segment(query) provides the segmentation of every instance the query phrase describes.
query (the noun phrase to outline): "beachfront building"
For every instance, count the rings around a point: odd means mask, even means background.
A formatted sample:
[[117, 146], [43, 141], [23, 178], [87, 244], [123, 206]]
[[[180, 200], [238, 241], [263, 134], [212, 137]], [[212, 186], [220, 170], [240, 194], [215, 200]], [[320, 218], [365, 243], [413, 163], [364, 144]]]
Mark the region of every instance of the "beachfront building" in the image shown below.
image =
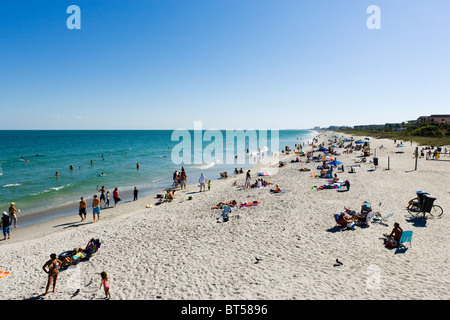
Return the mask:
[[384, 126], [384, 131], [389, 132], [393, 132], [391, 131], [397, 132], [402, 131], [404, 126], [404, 124], [400, 123], [386, 123]]
[[358, 130], [367, 130], [371, 131], [378, 130], [383, 130], [385, 129], [385, 125], [373, 124], [369, 125], [357, 125], [353, 127], [353, 129]]
[[430, 124], [435, 124], [450, 123], [450, 116], [449, 114], [445, 115], [435, 115], [425, 116], [421, 116], [417, 119], [417, 123], [423, 123], [427, 122]]

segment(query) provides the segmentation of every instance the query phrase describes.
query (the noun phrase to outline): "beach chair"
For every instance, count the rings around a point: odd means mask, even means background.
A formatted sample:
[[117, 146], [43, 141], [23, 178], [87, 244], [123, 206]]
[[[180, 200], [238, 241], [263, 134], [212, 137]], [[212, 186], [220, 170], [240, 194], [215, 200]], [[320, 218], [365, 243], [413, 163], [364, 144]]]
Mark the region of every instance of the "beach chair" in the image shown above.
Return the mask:
[[96, 240], [89, 243], [87, 247], [86, 258], [86, 260], [88, 260], [90, 259], [92, 255], [96, 253], [100, 247], [102, 243], [99, 239], [96, 239]]
[[405, 243], [409, 242], [412, 247], [412, 236], [413, 232], [411, 231], [404, 231], [399, 241], [398, 242], [398, 247], [405, 247]]
[[336, 226], [335, 227], [344, 228], [348, 227], [346, 225], [346, 223], [342, 223], [339, 221], [339, 217], [340, 215], [341, 214], [337, 213], [333, 215], [336, 223]]
[[376, 215], [373, 217], [373, 222], [381, 222], [385, 220], [394, 215], [394, 213], [392, 213], [383, 217], [378, 217], [380, 216]]

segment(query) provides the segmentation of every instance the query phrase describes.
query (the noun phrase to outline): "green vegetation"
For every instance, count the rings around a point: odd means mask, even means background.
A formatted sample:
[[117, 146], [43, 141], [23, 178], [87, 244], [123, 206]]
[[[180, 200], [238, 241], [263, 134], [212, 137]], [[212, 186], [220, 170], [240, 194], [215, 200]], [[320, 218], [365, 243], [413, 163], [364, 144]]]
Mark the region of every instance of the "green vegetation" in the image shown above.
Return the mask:
[[368, 129], [363, 130], [346, 128], [341, 128], [337, 131], [356, 136], [369, 136], [375, 138], [383, 138], [402, 141], [412, 141], [421, 146], [429, 145], [432, 146], [450, 146], [450, 123], [432, 123], [425, 121], [426, 122], [404, 123], [406, 122], [391, 124], [385, 124], [383, 129], [378, 126], [374, 126], [371, 128], [378, 128], [370, 130]]
[[421, 146], [429, 145], [438, 146], [450, 146], [450, 137], [445, 136], [441, 130], [442, 136], [437, 136], [431, 137], [427, 136], [415, 135], [404, 132], [389, 132], [381, 131], [361, 130], [347, 129], [343, 129], [338, 131], [346, 134], [358, 136], [369, 136], [375, 138], [382, 138], [394, 140], [404, 141], [412, 141], [416, 143]]
[[442, 131], [438, 126], [432, 125], [428, 125], [426, 126], [420, 127], [406, 134], [412, 136], [432, 137], [444, 137], [444, 135]]

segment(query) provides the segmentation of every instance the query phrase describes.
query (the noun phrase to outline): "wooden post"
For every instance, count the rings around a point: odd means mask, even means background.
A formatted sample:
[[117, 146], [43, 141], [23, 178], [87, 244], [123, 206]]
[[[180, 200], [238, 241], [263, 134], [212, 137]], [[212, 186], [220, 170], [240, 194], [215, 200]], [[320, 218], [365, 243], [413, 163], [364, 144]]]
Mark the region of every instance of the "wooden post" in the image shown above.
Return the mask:
[[417, 166], [418, 154], [418, 147], [416, 147], [415, 152], [415, 170], [417, 170]]
[[388, 169], [386, 170], [390, 170], [390, 158], [388, 155]]

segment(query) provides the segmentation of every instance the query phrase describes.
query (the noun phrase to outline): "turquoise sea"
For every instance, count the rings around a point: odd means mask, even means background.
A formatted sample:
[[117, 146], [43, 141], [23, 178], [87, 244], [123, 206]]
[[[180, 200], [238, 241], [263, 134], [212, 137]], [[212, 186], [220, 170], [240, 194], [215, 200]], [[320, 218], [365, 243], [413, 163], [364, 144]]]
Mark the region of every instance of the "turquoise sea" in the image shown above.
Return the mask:
[[[21, 216], [31, 215], [52, 208], [78, 202], [81, 196], [90, 199], [94, 194], [98, 194], [95, 188], [103, 186], [112, 193], [113, 189], [117, 187], [123, 198], [136, 186], [140, 191], [140, 196], [153, 193], [172, 185], [172, 175], [175, 170], [179, 171], [183, 165], [188, 175], [188, 184], [195, 183], [201, 172], [211, 179], [216, 179], [220, 177], [219, 173], [225, 171], [232, 173], [235, 168], [247, 168], [252, 167], [247, 158], [245, 163], [224, 163], [226, 151], [238, 154], [237, 145], [232, 150], [227, 150], [225, 137], [226, 133], [222, 131], [224, 140], [219, 142], [223, 149], [224, 158], [207, 163], [195, 163], [173, 164], [172, 149], [180, 146], [181, 140], [171, 141], [173, 130], [162, 130], [72, 131], [38, 130], [40, 131], [0, 131], [0, 211], [7, 211], [10, 202], [16, 202], [16, 208], [21, 210]], [[259, 145], [258, 149], [268, 147], [268, 152], [279, 152], [285, 145], [293, 148], [295, 144], [307, 143], [315, 136], [315, 132], [307, 130], [280, 130], [278, 134], [279, 138], [279, 150], [271, 150], [270, 130], [264, 146]], [[212, 141], [203, 141], [203, 151]], [[189, 131], [193, 145], [194, 131]], [[192, 163], [194, 159], [194, 148], [192, 148]], [[246, 148], [253, 144], [246, 142]], [[57, 171], [60, 178], [54, 178]], [[249, 149], [250, 153], [259, 151]], [[136, 164], [140, 165], [139, 171]], [[73, 170], [69, 169], [72, 164]]]

